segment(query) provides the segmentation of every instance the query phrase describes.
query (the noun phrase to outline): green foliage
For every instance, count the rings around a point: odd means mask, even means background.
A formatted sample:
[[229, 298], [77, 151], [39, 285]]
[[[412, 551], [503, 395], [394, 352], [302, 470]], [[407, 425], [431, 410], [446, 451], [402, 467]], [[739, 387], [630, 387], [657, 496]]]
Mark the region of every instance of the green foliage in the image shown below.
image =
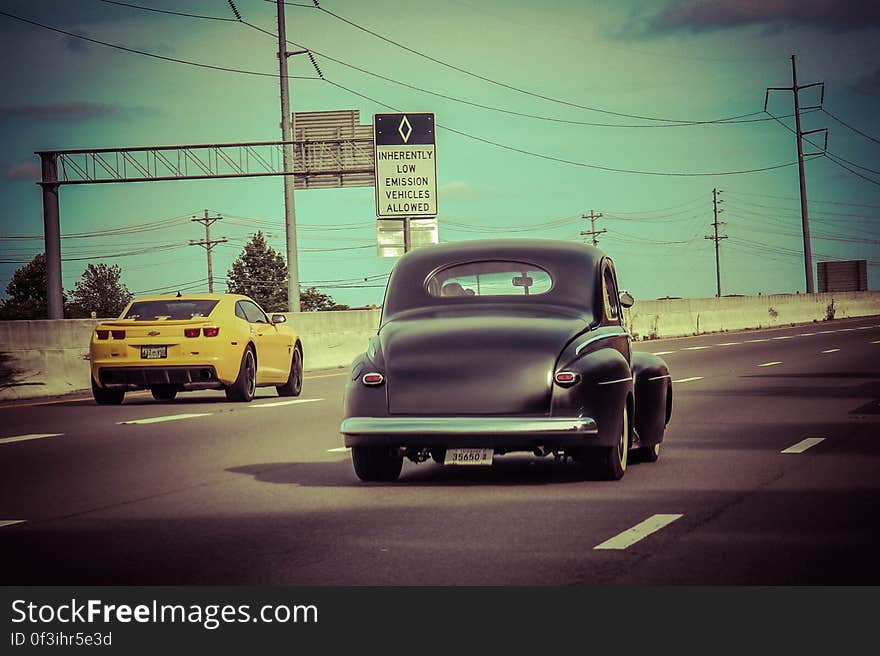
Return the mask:
[[334, 310], [347, 310], [350, 306], [337, 304], [333, 298], [329, 295], [320, 291], [313, 287], [301, 291], [300, 303], [302, 312]]
[[47, 274], [45, 254], [41, 254], [35, 256], [31, 262], [21, 267], [14, 272], [11, 280], [6, 289], [8, 298], [0, 302], [0, 319], [11, 320], [46, 319], [48, 314], [47, 289]]
[[93, 311], [98, 318], [109, 318], [118, 317], [131, 299], [132, 295], [124, 284], [120, 283], [121, 271], [120, 266], [101, 263], [97, 265], [88, 264], [80, 279], [69, 293], [71, 301], [68, 311], [68, 316], [75, 317], [89, 317]]
[[246, 245], [227, 273], [227, 289], [229, 293], [243, 294], [253, 298], [267, 313], [287, 311], [287, 288], [288, 270], [283, 257], [267, 244], [262, 232], [258, 231]]

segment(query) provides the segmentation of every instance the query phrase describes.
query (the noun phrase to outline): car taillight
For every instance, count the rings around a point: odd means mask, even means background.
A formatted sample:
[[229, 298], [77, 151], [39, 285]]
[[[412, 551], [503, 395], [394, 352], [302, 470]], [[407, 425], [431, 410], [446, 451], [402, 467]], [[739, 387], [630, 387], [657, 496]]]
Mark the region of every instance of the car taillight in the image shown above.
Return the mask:
[[99, 340], [105, 340], [109, 338], [110, 331], [108, 330], [96, 330], [96, 333]]
[[563, 386], [567, 386], [575, 384], [579, 379], [579, 375], [576, 373], [567, 371], [563, 371], [555, 374], [554, 379], [556, 383]]
[[384, 380], [384, 376], [382, 374], [375, 372], [371, 372], [363, 375], [362, 380], [363, 384], [370, 386], [374, 386], [382, 384]]
[[205, 337], [214, 337], [218, 336], [219, 332], [219, 327], [204, 327], [203, 332]]
[[190, 338], [195, 338], [199, 336], [201, 328], [185, 328], [184, 333], [185, 337]]
[[126, 334], [126, 330], [113, 330], [112, 333], [113, 339], [125, 339]]

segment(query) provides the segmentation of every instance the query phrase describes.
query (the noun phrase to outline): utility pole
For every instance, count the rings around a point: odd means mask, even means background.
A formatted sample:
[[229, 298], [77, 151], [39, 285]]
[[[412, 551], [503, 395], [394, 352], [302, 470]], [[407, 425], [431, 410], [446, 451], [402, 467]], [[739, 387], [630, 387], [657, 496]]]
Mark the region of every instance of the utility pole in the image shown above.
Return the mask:
[[209, 293], [214, 293], [213, 279], [212, 256], [212, 249], [217, 244], [227, 242], [227, 238], [212, 240], [210, 236], [210, 226], [215, 222], [221, 219], [221, 216], [209, 217], [207, 208], [204, 212], [204, 217], [193, 217], [191, 221], [203, 224], [205, 228], [205, 240], [190, 240], [190, 245], [195, 245], [204, 247], [207, 255], [207, 269], [208, 289]]
[[582, 219], [590, 219], [591, 223], [591, 231], [581, 231], [580, 236], [592, 236], [592, 245], [597, 248], [598, 244], [598, 235], [605, 233], [607, 229], [596, 230], [595, 221], [604, 215], [600, 213], [596, 215], [592, 209], [589, 216], [585, 214], [580, 215]]
[[288, 270], [288, 311], [293, 312], [300, 312], [300, 298], [294, 190], [295, 190], [293, 137], [288, 84], [288, 69], [287, 58], [292, 55], [305, 53], [305, 50], [295, 51], [287, 51], [286, 29], [284, 0], [277, 0], [278, 41], [279, 47], [278, 53], [281, 107], [281, 125], [283, 146], [284, 186], [286, 237], [286, 255]]
[[719, 235], [719, 226], [726, 223], [718, 221], [718, 215], [724, 211], [717, 206], [724, 201], [718, 199], [718, 194], [722, 192], [716, 188], [713, 191], [713, 205], [714, 221], [712, 225], [714, 226], [714, 235], [704, 236], [705, 239], [713, 240], [715, 244], [716, 274], [716, 281], [717, 289], [716, 296], [721, 298], [720, 260], [719, 245], [720, 240], [727, 239], [727, 235]]
[[770, 90], [783, 90], [792, 91], [794, 100], [794, 114], [796, 127], [795, 131], [797, 146], [800, 193], [806, 286], [806, 293], [814, 293], [814, 279], [812, 267], [812, 259], [806, 184], [804, 167], [803, 136], [808, 134], [825, 131], [825, 146], [827, 150], [827, 128], [805, 131], [801, 129], [799, 90], [807, 88], [821, 86], [821, 95], [819, 105], [804, 109], [812, 109], [821, 108], [824, 98], [825, 87], [823, 82], [814, 83], [806, 85], [797, 85], [796, 55], [791, 55], [792, 75], [792, 87], [775, 87], [767, 88], [764, 109], [766, 113]]

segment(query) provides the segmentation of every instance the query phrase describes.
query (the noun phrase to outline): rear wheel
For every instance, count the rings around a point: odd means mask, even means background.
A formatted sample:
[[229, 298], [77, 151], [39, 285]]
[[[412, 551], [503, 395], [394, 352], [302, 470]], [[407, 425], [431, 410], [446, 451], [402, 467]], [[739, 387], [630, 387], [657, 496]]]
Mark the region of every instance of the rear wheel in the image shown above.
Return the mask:
[[625, 402], [622, 417], [622, 426], [616, 445], [610, 448], [604, 450], [597, 464], [600, 477], [606, 480], [619, 480], [624, 474], [626, 469], [628, 457], [629, 437], [629, 413], [628, 406]]
[[637, 455], [639, 462], [646, 462], [650, 463], [655, 462], [659, 459], [661, 443], [658, 443], [651, 446], [639, 448], [634, 454]]
[[399, 452], [383, 447], [356, 446], [351, 448], [353, 466], [358, 477], [364, 481], [394, 481], [399, 477], [402, 467], [403, 459]]
[[119, 405], [123, 402], [125, 394], [125, 390], [117, 390], [102, 388], [97, 385], [93, 379], [91, 380], [93, 397], [97, 404], [102, 405]]
[[252, 348], [248, 346], [243, 354], [239, 373], [234, 383], [226, 388], [226, 393], [227, 399], [234, 401], [250, 402], [254, 397], [256, 385], [256, 362]]
[[176, 396], [179, 390], [173, 385], [157, 385], [150, 388], [153, 398], [157, 400], [168, 401], [173, 400]]
[[294, 347], [288, 379], [284, 385], [276, 386], [278, 395], [283, 397], [290, 396], [296, 397], [300, 395], [302, 389], [303, 373], [303, 360], [302, 353], [299, 346]]

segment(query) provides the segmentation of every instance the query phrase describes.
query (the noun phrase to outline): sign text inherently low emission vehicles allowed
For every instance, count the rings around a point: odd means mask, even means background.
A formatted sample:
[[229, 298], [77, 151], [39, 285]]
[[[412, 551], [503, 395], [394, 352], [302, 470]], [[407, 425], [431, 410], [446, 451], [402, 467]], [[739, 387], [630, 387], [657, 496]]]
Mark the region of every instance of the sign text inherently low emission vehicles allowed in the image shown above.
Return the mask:
[[377, 216], [381, 218], [393, 218], [435, 216], [437, 212], [436, 160], [434, 117], [433, 113], [412, 113], [408, 114], [375, 114], [374, 118], [376, 194]]

